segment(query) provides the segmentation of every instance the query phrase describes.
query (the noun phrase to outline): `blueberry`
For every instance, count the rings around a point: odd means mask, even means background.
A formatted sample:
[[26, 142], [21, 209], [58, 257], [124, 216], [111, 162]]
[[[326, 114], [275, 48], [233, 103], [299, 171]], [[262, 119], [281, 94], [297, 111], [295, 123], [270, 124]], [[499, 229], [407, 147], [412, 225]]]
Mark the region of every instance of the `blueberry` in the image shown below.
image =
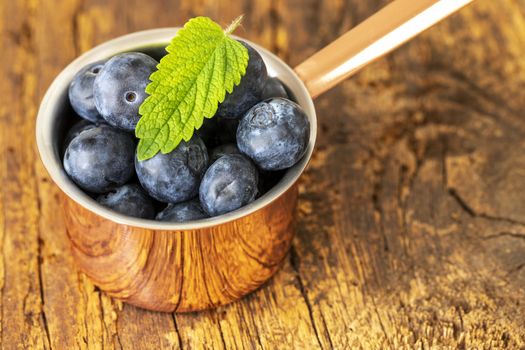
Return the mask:
[[208, 155], [207, 150], [202, 140], [195, 134], [189, 142], [182, 142], [171, 152], [166, 154], [158, 153], [151, 158], [143, 161], [139, 161], [135, 158], [135, 166], [138, 177], [141, 184], [152, 197], [162, 202], [171, 203], [176, 203], [188, 200], [197, 195], [200, 181], [206, 169], [208, 162]]
[[235, 154], [229, 154], [221, 157], [210, 166], [203, 177], [199, 190], [199, 195], [202, 207], [209, 215], [213, 216], [223, 214], [237, 209], [251, 202], [256, 198], [258, 183], [258, 173], [256, 168], [250, 160], [243, 155]]
[[111, 125], [129, 131], [133, 131], [140, 118], [138, 111], [141, 104], [147, 96], [145, 89], [149, 82], [149, 77], [156, 69], [158, 62], [149, 56], [142, 53], [132, 52], [117, 55], [111, 58], [104, 66], [95, 79], [93, 91], [96, 107], [104, 119]]
[[108, 126], [99, 126], [82, 132], [70, 142], [66, 150], [63, 162], [65, 171], [74, 182], [86, 191], [97, 193], [105, 193], [125, 183], [134, 175], [133, 164], [135, 145], [134, 138], [129, 134], [117, 129], [112, 128]]
[[109, 193], [101, 195], [96, 199], [98, 203], [119, 213], [140, 218], [153, 219], [155, 215], [154, 205], [152, 200], [138, 184], [126, 184]]
[[97, 110], [93, 97], [93, 87], [95, 79], [103, 67], [106, 61], [103, 60], [95, 62], [84, 67], [75, 75], [69, 87], [68, 93], [70, 102], [76, 113], [83, 118], [92, 122], [100, 122], [104, 120]]
[[284, 85], [279, 79], [274, 77], [269, 77], [266, 81], [264, 88], [262, 92], [262, 98], [260, 99], [265, 100], [274, 97], [279, 97], [289, 99], [289, 98], [288, 94]]
[[222, 156], [228, 154], [241, 154], [239, 150], [235, 144], [229, 143], [228, 144], [224, 144], [216, 147], [210, 152], [210, 163], [214, 162]]
[[64, 143], [63, 144], [65, 149], [74, 138], [84, 131], [91, 129], [97, 126], [97, 125], [90, 122], [88, 120], [82, 119], [73, 125], [69, 131], [67, 133], [64, 139]]
[[166, 208], [156, 215], [156, 220], [162, 221], [177, 222], [182, 222], [196, 220], [201, 219], [209, 217], [203, 210], [198, 199], [194, 199], [189, 201], [176, 204], [169, 203]]
[[249, 109], [258, 102], [262, 100], [262, 92], [267, 76], [267, 72], [265, 64], [259, 53], [249, 45], [241, 41], [242, 44], [248, 49], [249, 59], [245, 75], [242, 78], [239, 85], [234, 88], [231, 94], [227, 94], [224, 101], [218, 107], [217, 115], [227, 118], [240, 118]]
[[237, 144], [240, 151], [252, 159], [263, 170], [279, 170], [288, 168], [294, 165], [303, 157], [308, 144], [310, 129], [309, 121], [305, 113], [300, 106], [289, 100], [281, 98], [273, 98], [259, 103], [247, 112], [240, 122], [237, 132]]

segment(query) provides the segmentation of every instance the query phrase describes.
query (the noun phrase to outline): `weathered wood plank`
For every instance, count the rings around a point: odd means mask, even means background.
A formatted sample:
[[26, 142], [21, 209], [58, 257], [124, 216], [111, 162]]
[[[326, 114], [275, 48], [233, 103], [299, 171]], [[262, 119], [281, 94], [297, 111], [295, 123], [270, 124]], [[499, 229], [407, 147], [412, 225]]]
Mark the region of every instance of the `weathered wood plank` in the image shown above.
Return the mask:
[[[513, 54], [523, 43], [502, 43], [501, 38], [510, 35], [493, 2], [480, 2], [385, 59], [375, 64], [317, 102], [321, 125], [318, 152], [307, 173], [301, 205], [303, 227], [296, 242], [297, 255], [307, 297], [315, 301], [314, 322], [334, 347], [393, 348], [427, 347], [433, 344], [453, 347], [481, 348], [486, 347], [519, 348], [525, 342], [522, 327], [525, 322], [523, 312], [516, 312], [516, 304], [523, 295], [523, 283], [504, 288], [508, 283], [505, 270], [510, 268], [513, 277], [519, 274], [523, 261], [523, 245], [519, 244], [508, 254], [508, 244], [488, 250], [475, 237], [480, 226], [487, 226], [491, 215], [505, 219], [508, 227], [508, 215], [520, 212], [519, 194], [508, 195], [518, 183], [519, 163], [512, 179], [490, 166], [495, 159], [515, 165], [518, 156], [502, 149], [518, 143], [511, 134], [521, 134], [523, 125], [515, 107], [517, 92], [508, 103], [496, 91], [489, 92], [501, 103], [488, 112], [478, 110], [488, 102], [482, 88], [473, 89], [472, 82], [511, 81], [519, 70], [510, 63], [520, 60]], [[468, 182], [465, 192], [469, 195], [500, 195], [504, 206], [491, 198], [482, 201], [484, 206], [494, 204], [506, 214], [467, 213], [450, 192], [451, 160], [485, 159], [487, 151], [492, 155], [482, 172], [463, 173], [470, 168], [459, 163], [453, 177]], [[515, 227], [497, 238], [520, 239]], [[492, 264], [495, 251], [506, 257], [498, 268]], [[498, 139], [502, 147], [498, 149], [487, 138], [493, 132]], [[500, 178], [491, 181], [493, 188], [484, 186], [484, 180], [492, 177], [491, 172]], [[497, 62], [505, 65], [509, 72], [502, 69], [487, 70]], [[514, 24], [523, 20], [522, 16], [513, 15]], [[500, 45], [518, 46], [503, 49]], [[507, 50], [509, 57], [500, 57]], [[481, 16], [486, 20], [478, 26]]]
[[39, 212], [39, 200], [36, 190], [36, 179], [33, 168], [36, 158], [32, 143], [27, 139], [34, 131], [33, 121], [36, 111], [37, 77], [36, 70], [37, 58], [34, 54], [34, 45], [31, 37], [35, 27], [36, 12], [35, 3], [11, 3], [2, 3], [3, 37], [6, 49], [4, 54], [5, 62], [2, 66], [2, 90], [4, 101], [2, 111], [2, 128], [6, 130], [10, 137], [2, 137], [2, 161], [7, 172], [2, 177], [2, 190], [5, 202], [3, 206], [4, 226], [2, 256], [4, 269], [2, 287], [2, 343], [8, 344], [12, 347], [39, 348], [49, 348], [49, 336], [45, 316], [42, 311], [41, 294], [43, 293], [40, 268], [41, 240], [38, 228]]
[[208, 15], [225, 24], [244, 11], [247, 19], [238, 34], [268, 47], [294, 65], [368, 16], [387, 1], [333, 0], [320, 2], [307, 0], [239, 1], [59, 1], [30, 0], [0, 3], [0, 36], [5, 64], [1, 65], [0, 96], [9, 103], [0, 103], [0, 312], [2, 348], [80, 348], [84, 349], [235, 348], [249, 349], [336, 348], [521, 348], [525, 346], [523, 299], [525, 286], [524, 148], [525, 122], [521, 115], [524, 106], [525, 5], [519, 2], [481, 0], [317, 100], [320, 130], [317, 152], [301, 183], [300, 221], [294, 247], [282, 270], [265, 287], [237, 303], [205, 313], [177, 315], [153, 313], [118, 303], [101, 294], [73, 265], [57, 200], [58, 191], [37, 159], [34, 143], [34, 119], [40, 98], [56, 73], [78, 54], [110, 38], [133, 31], [156, 27], [181, 25], [189, 16]]

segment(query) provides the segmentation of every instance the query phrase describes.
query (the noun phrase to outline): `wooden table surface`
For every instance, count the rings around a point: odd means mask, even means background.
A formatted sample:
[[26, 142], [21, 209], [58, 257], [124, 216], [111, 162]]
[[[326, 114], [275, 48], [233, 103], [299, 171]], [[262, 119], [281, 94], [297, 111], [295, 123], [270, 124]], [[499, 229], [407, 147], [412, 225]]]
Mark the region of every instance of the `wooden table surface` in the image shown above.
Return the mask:
[[191, 16], [208, 15], [225, 25], [240, 13], [246, 13], [243, 28], [237, 32], [277, 53], [293, 66], [380, 8], [387, 0], [342, 0], [200, 1], [4, 0], [0, 2], [0, 38], [2, 46], [0, 73], [0, 300], [1, 342], [4, 349], [159, 349], [163, 348], [252, 349], [401, 349], [516, 349], [525, 348], [525, 6], [524, 0], [480, 0], [315, 101], [320, 123], [316, 153], [300, 185], [299, 223], [293, 247], [280, 272], [263, 288], [234, 304], [208, 312], [176, 315], [150, 312], [117, 302], [102, 294], [74, 267], [57, 198], [59, 193], [39, 161], [34, 138], [35, 118], [40, 99], [55, 75], [79, 54], [108, 39], [142, 29], [183, 24]]

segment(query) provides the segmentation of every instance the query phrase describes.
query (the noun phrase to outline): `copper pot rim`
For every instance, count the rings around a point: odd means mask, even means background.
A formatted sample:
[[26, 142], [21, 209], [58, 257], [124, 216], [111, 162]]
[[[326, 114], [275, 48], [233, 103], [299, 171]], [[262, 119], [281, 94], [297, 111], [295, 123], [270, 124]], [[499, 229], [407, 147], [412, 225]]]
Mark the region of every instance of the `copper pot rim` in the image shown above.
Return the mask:
[[53, 127], [58, 119], [59, 110], [63, 104], [63, 100], [70, 82], [77, 71], [88, 63], [109, 57], [121, 52], [139, 50], [154, 46], [166, 45], [180, 28], [160, 28], [136, 32], [115, 38], [99, 45], [86, 52], [77, 58], [61, 71], [51, 84], [44, 96], [39, 109], [36, 122], [36, 137], [39, 154], [45, 168], [54, 182], [64, 193], [68, 198], [94, 213], [106, 219], [119, 224], [153, 230], [170, 231], [196, 230], [220, 225], [240, 219], [266, 207], [292, 187], [297, 181], [305, 169], [312, 156], [317, 132], [317, 120], [313, 101], [307, 89], [294, 70], [274, 54], [258, 45], [243, 38], [239, 38], [247, 42], [259, 52], [267, 65], [270, 76], [277, 76], [288, 86], [308, 116], [310, 123], [310, 135], [307, 150], [302, 160], [287, 171], [281, 181], [265, 194], [253, 202], [237, 210], [216, 217], [181, 223], [172, 223], [131, 217], [113, 211], [99, 204], [85, 193], [68, 177], [63, 169], [56, 132]]

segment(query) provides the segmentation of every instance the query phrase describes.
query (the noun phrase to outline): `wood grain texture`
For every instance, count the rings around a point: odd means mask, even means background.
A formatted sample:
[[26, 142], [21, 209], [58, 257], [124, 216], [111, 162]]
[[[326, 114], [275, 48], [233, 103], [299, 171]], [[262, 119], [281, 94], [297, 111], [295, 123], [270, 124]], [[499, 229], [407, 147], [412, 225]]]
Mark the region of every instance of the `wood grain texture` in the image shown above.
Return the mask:
[[156, 311], [177, 312], [199, 311], [230, 303], [255, 290], [268, 280], [279, 268], [290, 247], [294, 232], [294, 222], [297, 203], [297, 186], [293, 186], [280, 197], [251, 215], [206, 229], [179, 231], [157, 231], [117, 224], [94, 214], [66, 196], [62, 196], [68, 236], [71, 241], [73, 256], [80, 269], [106, 294], [140, 307]]
[[0, 90], [0, 338], [3, 349], [355, 349], [522, 349], [525, 345], [525, 203], [524, 159], [525, 118], [525, 2], [516, 0], [480, 0], [315, 101], [320, 122], [317, 152], [300, 185], [298, 228], [292, 249], [282, 268], [266, 286], [236, 303], [210, 311], [180, 315], [150, 312], [117, 302], [101, 292], [73, 265], [58, 193], [37, 158], [34, 142], [34, 120], [40, 99], [54, 76], [78, 54], [112, 37], [147, 28], [180, 25], [190, 16], [206, 14], [225, 24], [242, 12], [247, 16], [239, 34], [274, 51], [293, 66], [380, 8], [387, 0], [160, 1], [30, 0], [0, 2], [0, 36], [2, 51]]

